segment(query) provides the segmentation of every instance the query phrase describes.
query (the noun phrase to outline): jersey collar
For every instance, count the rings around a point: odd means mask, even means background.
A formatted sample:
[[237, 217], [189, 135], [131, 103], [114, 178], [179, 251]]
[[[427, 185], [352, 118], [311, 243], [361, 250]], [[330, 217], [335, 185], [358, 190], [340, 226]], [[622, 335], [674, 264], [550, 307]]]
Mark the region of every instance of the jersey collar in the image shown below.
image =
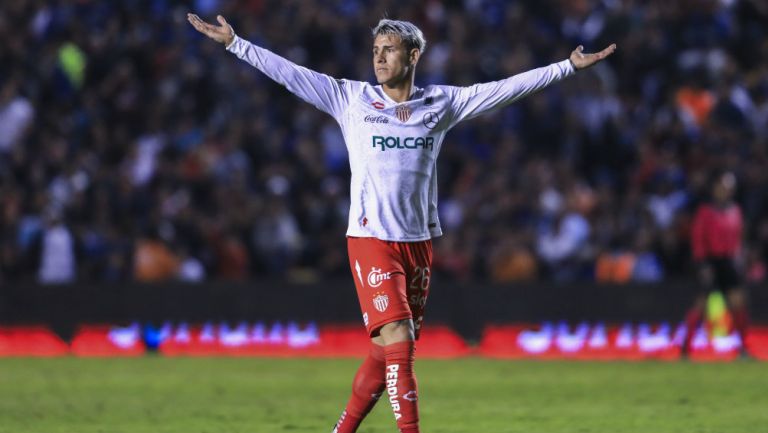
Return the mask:
[[398, 102], [389, 97], [387, 93], [383, 91], [382, 85], [377, 85], [376, 88], [385, 101], [389, 104], [397, 105], [398, 104], [406, 103], [413, 100], [418, 98], [419, 96], [423, 94], [423, 89], [415, 86], [412, 87], [411, 92], [407, 100], [402, 102]]

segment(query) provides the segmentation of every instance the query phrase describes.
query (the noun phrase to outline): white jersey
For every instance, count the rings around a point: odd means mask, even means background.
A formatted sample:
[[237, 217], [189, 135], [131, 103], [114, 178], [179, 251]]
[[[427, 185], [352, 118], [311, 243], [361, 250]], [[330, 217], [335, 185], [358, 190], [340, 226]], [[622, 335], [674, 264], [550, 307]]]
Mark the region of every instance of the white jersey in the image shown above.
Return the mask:
[[411, 242], [425, 240], [442, 235], [438, 218], [436, 160], [446, 133], [459, 122], [511, 103], [575, 73], [572, 63], [568, 60], [519, 74], [503, 80], [464, 87], [434, 85], [415, 89], [407, 101], [399, 103], [388, 97], [381, 87], [364, 82], [333, 78], [298, 65], [236, 36], [227, 49], [261, 71], [299, 97], [334, 117], [340, 126], [348, 149], [351, 172], [351, 201], [347, 236], [374, 237], [382, 240]]

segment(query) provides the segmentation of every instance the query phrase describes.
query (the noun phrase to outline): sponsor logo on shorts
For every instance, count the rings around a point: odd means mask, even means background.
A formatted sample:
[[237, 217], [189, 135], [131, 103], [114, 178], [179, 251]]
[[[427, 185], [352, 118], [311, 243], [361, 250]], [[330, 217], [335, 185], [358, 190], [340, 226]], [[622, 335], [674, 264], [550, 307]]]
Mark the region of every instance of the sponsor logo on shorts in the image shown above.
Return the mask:
[[[423, 322], [423, 315], [420, 315], [415, 321], [414, 328], [415, 326], [415, 330], [420, 330], [422, 326]], [[422, 306], [423, 308], [423, 305]]]
[[373, 304], [377, 311], [382, 312], [386, 311], [388, 307], [388, 296], [382, 292], [375, 292], [373, 299]]
[[363, 316], [364, 325], [367, 326], [368, 326], [369, 320], [368, 314], [366, 313], [364, 313]]
[[391, 277], [391, 273], [387, 272], [386, 273], [382, 272], [380, 268], [371, 267], [373, 268], [368, 275], [368, 284], [373, 288], [379, 287], [384, 280], [389, 280]]

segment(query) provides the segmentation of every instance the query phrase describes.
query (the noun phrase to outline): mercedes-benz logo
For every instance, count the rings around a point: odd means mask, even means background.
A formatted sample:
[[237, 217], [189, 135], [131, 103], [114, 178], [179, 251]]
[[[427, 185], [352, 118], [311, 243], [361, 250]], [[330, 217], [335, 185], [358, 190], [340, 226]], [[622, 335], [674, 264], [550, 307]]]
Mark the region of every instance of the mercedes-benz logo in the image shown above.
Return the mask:
[[423, 124], [429, 129], [434, 129], [437, 125], [439, 122], [439, 115], [435, 112], [427, 112], [423, 117]]

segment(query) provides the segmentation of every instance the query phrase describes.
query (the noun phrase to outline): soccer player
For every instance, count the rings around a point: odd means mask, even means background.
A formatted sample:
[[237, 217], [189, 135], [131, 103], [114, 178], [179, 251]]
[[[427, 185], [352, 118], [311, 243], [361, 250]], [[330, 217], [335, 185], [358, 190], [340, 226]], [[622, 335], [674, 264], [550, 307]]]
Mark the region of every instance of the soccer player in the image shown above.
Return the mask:
[[391, 405], [400, 433], [419, 433], [418, 392], [414, 370], [414, 342], [418, 339], [430, 286], [432, 251], [431, 238], [442, 235], [437, 209], [436, 160], [446, 133], [460, 122], [513, 102], [603, 60], [616, 50], [615, 44], [598, 53], [584, 54], [581, 45], [573, 51], [568, 59], [498, 81], [465, 87], [435, 85], [419, 88], [413, 85], [416, 67], [427, 45], [421, 30], [410, 22], [382, 19], [373, 30], [372, 64], [378, 84], [335, 78], [307, 69], [238, 37], [223, 17], [217, 16], [219, 25], [208, 24], [192, 13], [187, 19], [197, 29], [301, 98], [334, 117], [341, 127], [348, 151], [351, 171], [351, 202], [347, 235], [349, 260], [365, 325], [371, 339], [370, 351], [354, 378], [351, 397], [333, 431], [337, 433], [354, 432], [382, 394]]
[[747, 356], [746, 340], [748, 324], [747, 297], [746, 291], [742, 286], [741, 273], [737, 262], [742, 252], [743, 223], [741, 210], [738, 204], [733, 201], [736, 187], [736, 178], [733, 173], [725, 172], [715, 177], [711, 190], [711, 202], [703, 204], [697, 209], [691, 228], [691, 240], [693, 256], [702, 290], [696, 297], [692, 306], [686, 314], [686, 333], [681, 346], [681, 355], [684, 359], [689, 355], [693, 337], [704, 316], [707, 296], [711, 290], [720, 290], [726, 297], [726, 302], [733, 319], [733, 328], [737, 331], [742, 343], [741, 350], [742, 356]]

